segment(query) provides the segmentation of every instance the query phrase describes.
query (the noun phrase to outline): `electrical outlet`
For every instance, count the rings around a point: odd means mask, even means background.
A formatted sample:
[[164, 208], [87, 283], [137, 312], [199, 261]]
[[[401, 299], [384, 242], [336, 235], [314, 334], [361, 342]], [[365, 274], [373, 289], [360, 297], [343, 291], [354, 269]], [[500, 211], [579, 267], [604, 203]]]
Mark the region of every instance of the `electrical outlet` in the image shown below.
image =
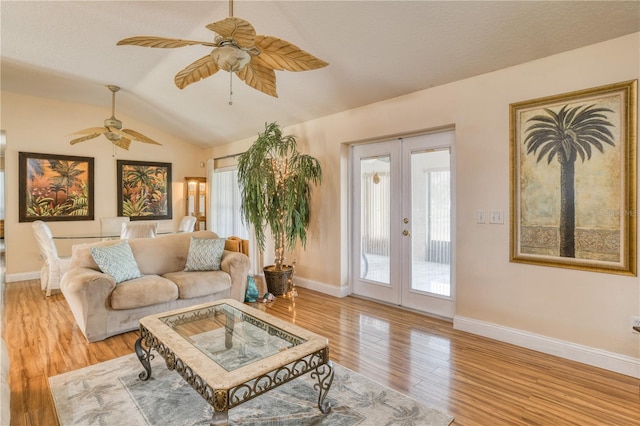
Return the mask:
[[633, 330], [634, 328], [634, 333], [640, 333], [640, 317], [638, 316], [632, 316], [631, 319], [631, 323]]

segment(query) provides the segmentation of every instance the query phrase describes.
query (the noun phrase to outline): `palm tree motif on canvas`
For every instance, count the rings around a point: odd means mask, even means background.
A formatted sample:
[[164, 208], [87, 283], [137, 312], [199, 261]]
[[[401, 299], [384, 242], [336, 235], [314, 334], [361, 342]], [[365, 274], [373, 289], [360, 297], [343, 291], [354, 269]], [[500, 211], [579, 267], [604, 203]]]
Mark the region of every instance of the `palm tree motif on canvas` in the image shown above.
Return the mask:
[[165, 215], [167, 212], [167, 171], [166, 167], [151, 167], [143, 165], [130, 165], [123, 167], [123, 214], [130, 217], [137, 216], [152, 216]]
[[536, 115], [526, 121], [531, 124], [525, 131], [527, 135], [524, 142], [527, 154], [537, 155], [537, 163], [546, 158], [548, 165], [555, 159], [560, 165], [560, 185], [559, 256], [564, 257], [574, 258], [576, 249], [575, 239], [576, 225], [575, 178], [575, 164], [579, 157], [582, 162], [590, 160], [594, 149], [604, 153], [605, 145], [615, 146], [613, 134], [608, 128], [613, 126], [604, 113], [614, 113], [610, 108], [597, 107], [593, 104], [571, 107], [564, 105], [557, 112], [548, 108], [544, 108], [545, 114]]
[[83, 161], [51, 160], [36, 158], [30, 158], [27, 162], [29, 185], [26, 202], [28, 216], [35, 217], [68, 216], [86, 216], [88, 212], [88, 187], [86, 183], [87, 175], [87, 163]]

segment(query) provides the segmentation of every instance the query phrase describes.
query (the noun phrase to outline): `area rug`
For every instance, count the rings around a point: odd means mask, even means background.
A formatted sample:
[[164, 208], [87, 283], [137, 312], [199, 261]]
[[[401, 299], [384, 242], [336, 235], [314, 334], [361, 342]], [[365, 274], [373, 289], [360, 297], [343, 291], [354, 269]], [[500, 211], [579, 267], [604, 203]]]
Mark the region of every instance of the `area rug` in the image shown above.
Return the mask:
[[[157, 355], [152, 361], [152, 378], [143, 382], [137, 377], [143, 368], [134, 353], [92, 366], [48, 378], [59, 421], [62, 426], [81, 425], [109, 425], [132, 426], [147, 425], [166, 426], [209, 425], [212, 414], [212, 407], [186, 383], [178, 373], [167, 369], [162, 358]], [[316, 382], [307, 374], [234, 408], [229, 411], [229, 425], [281, 426], [316, 425], [347, 426], [358, 425], [445, 426], [454, 421], [452, 417], [375, 382], [334, 362], [335, 374], [333, 384], [326, 398], [333, 408], [329, 414], [323, 415], [317, 407], [318, 392], [312, 387]]]

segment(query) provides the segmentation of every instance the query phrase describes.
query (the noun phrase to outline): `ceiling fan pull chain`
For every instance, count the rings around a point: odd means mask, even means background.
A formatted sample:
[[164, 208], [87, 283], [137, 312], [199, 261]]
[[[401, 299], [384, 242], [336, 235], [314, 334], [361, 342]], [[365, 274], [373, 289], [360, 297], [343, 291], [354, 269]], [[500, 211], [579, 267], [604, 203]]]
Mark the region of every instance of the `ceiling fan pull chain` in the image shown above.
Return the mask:
[[233, 77], [232, 79], [233, 73], [230, 72], [229, 74], [230, 78], [230, 92], [229, 105], [231, 105], [233, 104], [232, 100], [232, 96], [233, 92], [232, 87]]

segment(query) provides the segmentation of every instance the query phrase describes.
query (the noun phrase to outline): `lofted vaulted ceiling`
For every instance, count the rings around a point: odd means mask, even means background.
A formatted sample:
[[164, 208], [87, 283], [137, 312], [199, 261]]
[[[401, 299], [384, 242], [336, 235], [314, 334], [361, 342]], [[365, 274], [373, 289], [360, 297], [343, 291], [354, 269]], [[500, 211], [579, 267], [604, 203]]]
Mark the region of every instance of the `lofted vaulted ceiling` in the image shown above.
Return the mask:
[[[286, 126], [529, 61], [640, 31], [640, 1], [234, 1], [234, 16], [250, 21], [257, 33], [286, 39], [330, 64], [326, 68], [302, 72], [276, 71], [279, 98], [270, 97], [249, 87], [224, 71], [179, 90], [172, 81], [176, 73], [211, 50], [201, 45], [173, 49], [153, 49], [134, 46], [115, 46], [119, 40], [139, 34], [197, 40], [212, 40], [215, 35], [204, 26], [229, 16], [228, 1], [4, 1], [0, 3], [1, 90], [109, 107], [108, 84], [119, 85], [118, 112], [197, 144], [211, 146], [254, 136], [271, 120]], [[229, 105], [231, 83], [233, 88], [233, 105]]]

